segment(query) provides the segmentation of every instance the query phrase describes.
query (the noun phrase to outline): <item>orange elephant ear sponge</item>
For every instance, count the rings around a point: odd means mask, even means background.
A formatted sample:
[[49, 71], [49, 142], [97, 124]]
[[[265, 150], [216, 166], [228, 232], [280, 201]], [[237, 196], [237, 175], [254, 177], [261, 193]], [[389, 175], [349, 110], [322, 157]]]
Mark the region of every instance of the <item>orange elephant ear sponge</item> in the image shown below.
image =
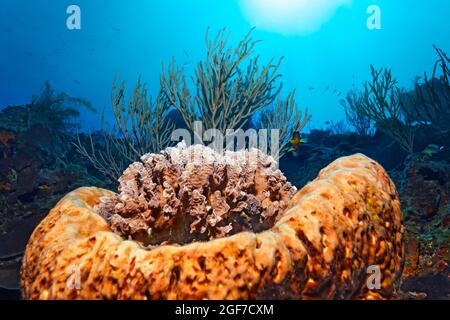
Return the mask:
[[[159, 155], [146, 155], [124, 173], [119, 194], [95, 188], [81, 188], [69, 194], [60, 201], [33, 233], [24, 256], [21, 277], [23, 298], [28, 299], [379, 299], [392, 297], [398, 287], [404, 261], [403, 222], [396, 188], [382, 167], [362, 154], [339, 159], [321, 171], [318, 177], [297, 193], [274, 164], [273, 160], [255, 150], [221, 154], [201, 146], [189, 147], [179, 146], [164, 151]], [[203, 159], [192, 159], [192, 154], [203, 154]]]

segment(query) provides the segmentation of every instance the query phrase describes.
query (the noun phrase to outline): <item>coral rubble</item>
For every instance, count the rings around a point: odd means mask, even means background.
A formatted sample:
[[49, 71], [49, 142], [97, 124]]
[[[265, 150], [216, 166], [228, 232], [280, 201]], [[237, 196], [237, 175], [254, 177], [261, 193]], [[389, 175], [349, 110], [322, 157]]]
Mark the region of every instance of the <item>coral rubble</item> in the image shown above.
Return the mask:
[[[199, 210], [207, 210], [199, 191], [216, 186], [213, 190], [219, 190], [220, 167], [228, 159], [205, 150], [210, 168], [199, 171], [195, 161], [179, 167], [180, 173], [170, 163], [184, 163], [176, 156], [186, 151], [171, 149], [159, 156], [154, 155], [143, 157], [143, 164], [133, 164], [122, 179], [122, 193], [118, 195], [96, 188], [82, 188], [71, 193], [61, 200], [34, 232], [27, 246], [23, 261], [21, 276], [23, 298], [29, 299], [312, 299], [389, 298], [395, 293], [402, 270], [404, 255], [402, 215], [396, 189], [384, 170], [376, 163], [362, 154], [340, 159], [321, 171], [317, 179], [310, 183], [292, 198], [286, 210], [278, 212], [275, 224], [259, 232], [251, 229], [223, 238], [172, 245], [164, 244], [150, 248], [143, 248], [139, 241], [128, 241], [111, 229], [115, 217], [144, 213], [154, 208], [166, 208], [167, 212], [156, 214], [155, 221], [149, 219], [151, 225], [170, 229], [172, 219], [187, 212], [178, 211], [179, 199], [170, 192], [178, 182], [179, 191], [189, 185], [185, 179], [191, 177], [192, 197], [181, 202], [197, 219]], [[292, 191], [283, 176], [275, 171], [275, 175], [262, 175], [262, 181], [253, 187], [253, 195], [267, 189], [267, 183], [280, 186], [276, 190]], [[248, 169], [235, 163], [230, 172], [241, 176], [241, 182], [231, 183], [234, 189], [225, 200], [239, 199], [238, 187], [250, 183], [244, 177]], [[212, 213], [202, 213], [193, 228], [194, 232], [208, 225], [208, 218], [218, 217], [214, 212], [215, 207], [223, 208], [223, 201], [211, 202]], [[367, 284], [371, 274], [367, 271], [376, 265], [379, 269], [380, 287], [370, 290]], [[155, 186], [151, 184], [163, 181], [155, 178], [163, 172], [170, 183]], [[158, 192], [136, 202], [136, 197], [145, 197], [143, 192], [147, 187]], [[104, 219], [93, 207], [101, 213], [113, 208], [118, 212]], [[273, 198], [265, 207], [283, 209]], [[249, 189], [241, 195], [251, 200]], [[257, 177], [261, 167], [257, 165], [253, 177]], [[74, 278], [79, 280], [78, 285], [69, 285]], [[136, 172], [148, 175], [136, 179]], [[257, 210], [255, 215], [259, 218], [264, 214]], [[217, 238], [213, 227], [210, 237]]]

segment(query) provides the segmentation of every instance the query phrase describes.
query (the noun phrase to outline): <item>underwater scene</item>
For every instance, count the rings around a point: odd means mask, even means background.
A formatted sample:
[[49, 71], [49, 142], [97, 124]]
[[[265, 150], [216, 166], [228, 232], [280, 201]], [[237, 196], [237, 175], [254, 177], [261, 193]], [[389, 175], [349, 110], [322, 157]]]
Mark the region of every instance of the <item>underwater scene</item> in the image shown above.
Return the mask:
[[441, 0], [89, 0], [0, 0], [0, 300], [117, 300], [450, 300], [450, 48], [449, 1]]

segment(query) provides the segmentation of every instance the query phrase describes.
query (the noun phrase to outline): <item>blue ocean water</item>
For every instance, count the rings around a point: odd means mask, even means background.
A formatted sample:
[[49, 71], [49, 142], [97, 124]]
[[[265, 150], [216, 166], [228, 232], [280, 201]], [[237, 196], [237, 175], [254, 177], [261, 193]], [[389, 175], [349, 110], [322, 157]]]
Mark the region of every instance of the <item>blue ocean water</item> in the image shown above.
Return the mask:
[[[244, 230], [260, 233], [288, 212], [287, 203], [304, 212], [296, 232], [302, 250], [308, 251], [307, 263], [326, 262], [332, 251], [338, 254], [321, 280], [307, 269], [311, 282], [297, 272], [303, 269], [303, 258], [295, 276], [281, 281], [282, 285], [300, 280], [318, 295], [341, 291], [356, 299], [363, 287], [361, 252], [370, 262], [374, 256], [390, 270], [383, 283], [401, 290], [385, 298], [406, 299], [450, 299], [450, 59], [450, 2], [446, 0], [6, 0], [0, 0], [0, 298], [75, 298], [57, 290], [32, 290], [19, 281], [21, 268], [37, 284], [54, 286], [40, 266], [48, 267], [65, 259], [47, 259], [46, 254], [54, 254], [40, 247], [35, 259], [22, 260], [27, 243], [40, 246], [39, 240], [28, 242], [33, 231], [64, 196], [80, 187], [91, 186], [132, 193], [134, 198], [126, 196], [115, 207], [131, 224], [123, 229], [143, 228], [132, 234], [117, 231], [110, 218], [114, 211], [98, 212], [123, 239], [133, 239], [148, 250], [171, 243], [182, 245], [192, 241], [207, 241], [213, 233], [225, 237]], [[147, 84], [148, 93], [154, 97], [158, 93], [163, 62], [167, 66], [174, 58], [195, 81], [195, 72], [206, 53], [206, 33], [212, 38], [224, 28], [230, 33], [230, 46], [235, 47], [251, 29], [253, 39], [259, 40], [254, 54], [260, 56], [260, 65], [283, 58], [280, 69], [283, 97], [293, 90], [300, 109], [308, 109], [313, 119], [304, 127], [291, 125], [296, 122], [292, 114], [277, 122], [276, 115], [286, 115], [288, 107], [275, 114], [269, 106], [261, 112], [266, 123], [247, 122], [244, 129], [286, 129], [281, 139], [283, 155], [273, 171], [262, 165], [268, 180], [244, 172], [251, 166], [239, 161], [235, 167], [226, 160], [193, 170], [166, 157], [158, 157], [154, 170], [143, 154], [162, 150], [171, 143], [158, 140], [167, 125], [164, 116], [154, 117], [154, 112], [140, 114], [146, 104], [138, 103], [134, 113], [117, 102], [112, 110], [112, 89], [115, 78], [126, 83], [126, 102], [139, 78]], [[174, 219], [153, 233], [155, 226], [144, 223], [172, 219], [165, 214], [181, 215], [181, 223], [191, 222], [183, 215], [210, 217], [216, 214], [216, 204], [219, 209], [211, 224], [216, 230], [209, 235], [201, 227], [199, 238], [179, 234], [195, 226], [170, 225]], [[377, 69], [388, 67], [399, 84], [384, 90], [362, 90], [363, 81], [371, 80], [371, 64]], [[201, 98], [208, 99], [208, 89], [217, 89], [218, 77], [210, 76], [211, 82], [192, 104], [203, 120], [206, 113], [225, 114], [211, 112], [210, 104], [200, 111]], [[176, 108], [169, 106], [179, 128], [194, 127], [189, 121], [194, 109]], [[284, 189], [285, 180], [299, 189], [317, 178], [320, 172], [328, 172], [321, 182], [297, 198], [293, 188]], [[285, 299], [288, 290], [250, 281], [247, 289], [261, 288]], [[101, 127], [103, 115], [109, 125], [122, 115], [122, 131]], [[91, 103], [96, 112], [85, 102], [78, 115], [70, 97], [78, 97]], [[360, 282], [347, 281], [355, 288], [336, 285], [335, 280], [349, 279], [352, 272]], [[181, 279], [179, 267], [174, 264], [167, 283]], [[269, 249], [276, 262], [295, 265], [290, 259], [276, 260], [279, 252]], [[240, 84], [222, 92], [224, 96], [248, 86]], [[221, 219], [230, 214], [243, 213], [235, 222]], [[392, 280], [394, 263], [401, 281], [397, 286]], [[339, 158], [332, 177], [325, 167]], [[344, 217], [359, 224], [340, 228]], [[353, 88], [358, 95], [353, 101], [344, 99]], [[312, 199], [310, 213], [307, 200], [305, 208], [297, 206], [303, 199]], [[140, 127], [127, 118], [130, 114], [142, 121]], [[270, 219], [259, 225], [258, 218], [267, 212]], [[318, 216], [313, 202], [320, 198], [319, 210], [325, 209]], [[353, 120], [345, 112], [345, 106], [355, 112]], [[241, 140], [243, 148], [251, 145], [250, 138]], [[129, 270], [138, 276], [133, 258]], [[47, 82], [61, 95], [51, 95]], [[329, 278], [330, 269], [341, 274], [337, 277]], [[277, 138], [259, 139], [272, 145]], [[191, 95], [196, 93], [195, 83], [190, 83]], [[233, 99], [217, 99], [216, 106]], [[244, 123], [236, 116], [234, 128]], [[103, 271], [103, 264], [88, 269]], [[203, 127], [217, 125], [216, 118]], [[246, 174], [236, 181], [235, 172]], [[200, 201], [206, 211], [199, 215]], [[63, 217], [66, 209], [54, 210]], [[45, 226], [36, 234], [45, 236]], [[235, 108], [243, 101], [235, 99]], [[75, 227], [66, 229], [75, 235]], [[381, 73], [389, 80], [389, 72]], [[403, 255], [403, 239], [407, 245]], [[183, 299], [184, 290], [177, 289]], [[272, 205], [279, 207], [276, 215]], [[354, 239], [356, 246], [348, 247]]]
[[[157, 92], [162, 61], [170, 61], [172, 56], [192, 70], [205, 53], [205, 33], [209, 27], [211, 35], [224, 27], [231, 32], [231, 41], [238, 41], [257, 23], [253, 38], [262, 40], [256, 50], [264, 62], [273, 57], [285, 57], [281, 70], [285, 90], [296, 89], [299, 106], [308, 107], [313, 116], [310, 126], [319, 128], [327, 121], [338, 121], [345, 118], [338, 97], [331, 91], [346, 92], [370, 76], [369, 64], [381, 67], [390, 67], [403, 86], [412, 87], [414, 78], [425, 71], [430, 72], [436, 57], [433, 44], [445, 50], [450, 49], [450, 28], [446, 20], [450, 11], [450, 3], [445, 0], [375, 0], [327, 1], [323, 3], [336, 3], [334, 10], [321, 20], [313, 16], [326, 9], [309, 8], [316, 2], [300, 0], [307, 12], [312, 12], [311, 17], [289, 13], [295, 1], [275, 1], [213, 0], [171, 0], [99, 1], [1, 0], [0, 8], [0, 106], [26, 104], [39, 90], [47, 79], [56, 90], [88, 99], [100, 110], [109, 110], [111, 89], [114, 78], [118, 75], [131, 86], [140, 75], [147, 84], [150, 92]], [[67, 9], [73, 3], [81, 8], [81, 30], [68, 30], [66, 26]], [[381, 30], [368, 30], [366, 23], [368, 17], [367, 8], [372, 5], [381, 7]], [[100, 114], [82, 113], [82, 122], [85, 129], [98, 128]], [[296, 24], [320, 24], [311, 32], [297, 32]], [[290, 26], [282, 27], [285, 19], [292, 19]], [[303, 11], [294, 5], [292, 11]]]

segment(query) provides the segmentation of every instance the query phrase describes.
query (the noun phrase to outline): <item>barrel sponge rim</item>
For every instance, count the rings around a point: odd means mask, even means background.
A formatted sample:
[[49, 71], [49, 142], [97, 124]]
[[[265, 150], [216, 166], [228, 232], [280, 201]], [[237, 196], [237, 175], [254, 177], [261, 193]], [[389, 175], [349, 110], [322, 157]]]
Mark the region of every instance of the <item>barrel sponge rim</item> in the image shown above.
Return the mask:
[[[396, 188], [383, 168], [373, 160], [361, 154], [338, 159], [320, 172], [319, 176], [296, 194], [280, 220], [270, 229], [259, 233], [243, 232], [224, 238], [181, 245], [166, 245], [150, 250], [141, 248], [137, 242], [126, 240], [113, 232], [106, 221], [92, 209], [105, 197], [111, 197], [115, 193], [97, 188], [80, 188], [65, 196], [33, 232], [26, 249], [22, 264], [21, 276], [22, 294], [25, 299], [377, 299], [392, 297], [398, 287], [404, 263], [404, 236], [403, 218]], [[378, 266], [381, 273], [380, 288], [371, 290], [366, 284], [370, 275], [366, 269], [374, 265]]]

